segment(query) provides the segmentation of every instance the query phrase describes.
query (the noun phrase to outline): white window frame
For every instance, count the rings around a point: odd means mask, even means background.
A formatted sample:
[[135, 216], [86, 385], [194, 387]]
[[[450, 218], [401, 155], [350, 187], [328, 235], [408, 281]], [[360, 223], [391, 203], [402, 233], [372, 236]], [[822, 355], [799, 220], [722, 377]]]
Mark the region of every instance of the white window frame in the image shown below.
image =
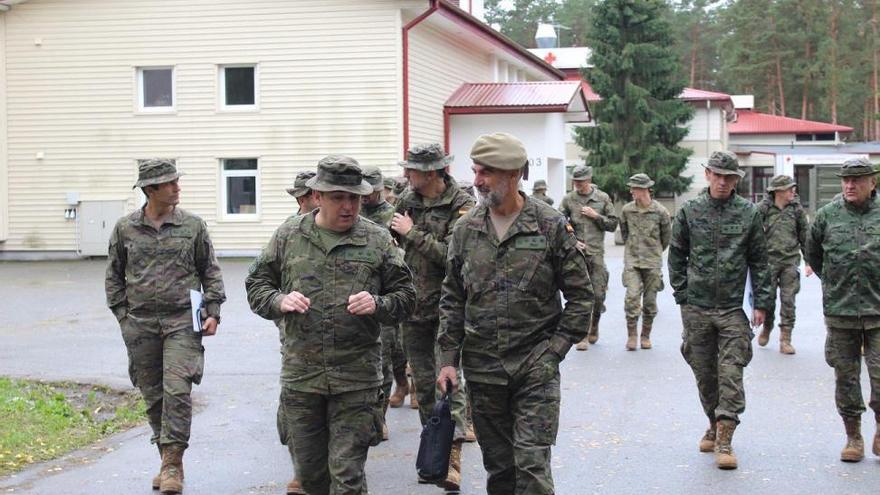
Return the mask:
[[[260, 220], [261, 210], [261, 171], [260, 158], [251, 156], [233, 156], [220, 158], [218, 160], [220, 175], [220, 193], [219, 216], [222, 221], [233, 222], [252, 222]], [[227, 213], [227, 201], [228, 197], [227, 186], [227, 177], [255, 177], [255, 203], [256, 208], [254, 213]], [[237, 159], [256, 160], [257, 164], [257, 168], [253, 170], [226, 170], [224, 166], [226, 160], [234, 160]]]
[[[137, 96], [136, 107], [138, 112], [145, 113], [172, 113], [176, 112], [177, 97], [176, 88], [176, 68], [173, 66], [143, 66], [141, 67], [136, 67], [136, 74]], [[143, 70], [171, 70], [172, 101], [170, 106], [156, 107], [148, 107], [144, 105], [144, 89]]]
[[[218, 107], [220, 111], [229, 112], [250, 112], [259, 111], [260, 107], [260, 77], [259, 64], [255, 63], [242, 63], [240, 64], [222, 64], [217, 66], [218, 78], [218, 90], [217, 95]], [[250, 105], [227, 105], [225, 98], [226, 96], [226, 87], [225, 68], [254, 68], [254, 104]]]

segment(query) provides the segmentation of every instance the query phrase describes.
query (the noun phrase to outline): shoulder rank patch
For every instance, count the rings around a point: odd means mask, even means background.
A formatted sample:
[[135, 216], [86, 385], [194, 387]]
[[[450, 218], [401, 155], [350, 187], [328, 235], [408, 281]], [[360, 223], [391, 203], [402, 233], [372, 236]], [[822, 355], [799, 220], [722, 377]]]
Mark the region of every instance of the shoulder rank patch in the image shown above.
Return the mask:
[[514, 245], [516, 249], [537, 250], [544, 250], [547, 246], [547, 241], [545, 237], [541, 235], [530, 235], [528, 236], [520, 236], [516, 237]]

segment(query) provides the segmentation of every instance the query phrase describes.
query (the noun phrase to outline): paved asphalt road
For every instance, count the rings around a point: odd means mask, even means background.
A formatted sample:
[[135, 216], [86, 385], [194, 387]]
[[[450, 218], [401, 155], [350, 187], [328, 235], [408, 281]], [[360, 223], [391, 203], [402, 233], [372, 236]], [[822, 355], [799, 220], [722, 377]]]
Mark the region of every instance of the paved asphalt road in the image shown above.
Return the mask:
[[[767, 349], [755, 347], [754, 358], [746, 373], [748, 407], [733, 441], [741, 469], [724, 473], [714, 467], [712, 454], [699, 454], [697, 444], [706, 426], [692, 375], [679, 353], [681, 322], [669, 288], [661, 294], [653, 351], [626, 352], [620, 274], [622, 269], [621, 248], [609, 245], [607, 259], [612, 279], [599, 343], [586, 352], [572, 351], [562, 365], [563, 406], [557, 446], [552, 455], [557, 494], [789, 494], [880, 494], [880, 461], [870, 454], [861, 464], [843, 464], [837, 459], [844, 442], [843, 427], [833, 405], [833, 371], [824, 363], [820, 287], [815, 277], [803, 280], [794, 340], [797, 356], [781, 356], [774, 337]], [[248, 260], [222, 260], [228, 298], [219, 335], [206, 340], [206, 378], [193, 394], [201, 412], [194, 419], [191, 446], [185, 458], [187, 494], [279, 494], [292, 473], [286, 450], [278, 444], [275, 427], [280, 359], [277, 329], [248, 310], [243, 287]], [[100, 383], [129, 388], [124, 347], [115, 320], [104, 306], [104, 260], [78, 262], [0, 263], [0, 375]], [[0, 480], [0, 493], [59, 494], [150, 494], [149, 481], [159, 465], [145, 425], [109, 439], [98, 445]], [[416, 410], [389, 410], [390, 440], [371, 450], [366, 472], [372, 494], [440, 494], [440, 489], [415, 483], [414, 457], [420, 431]], [[485, 494], [485, 477], [477, 444], [465, 445], [462, 494]], [[868, 443], [874, 432], [873, 417], [867, 413], [862, 420]]]

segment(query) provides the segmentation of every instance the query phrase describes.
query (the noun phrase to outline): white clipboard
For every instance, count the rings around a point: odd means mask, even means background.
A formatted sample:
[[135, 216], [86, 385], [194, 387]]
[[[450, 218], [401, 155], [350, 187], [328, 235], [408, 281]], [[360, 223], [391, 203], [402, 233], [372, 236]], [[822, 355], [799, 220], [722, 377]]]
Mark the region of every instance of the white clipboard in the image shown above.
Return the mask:
[[202, 325], [199, 312], [202, 306], [203, 299], [203, 295], [200, 291], [190, 290], [190, 295], [192, 312], [193, 330], [194, 332], [198, 333], [202, 331]]

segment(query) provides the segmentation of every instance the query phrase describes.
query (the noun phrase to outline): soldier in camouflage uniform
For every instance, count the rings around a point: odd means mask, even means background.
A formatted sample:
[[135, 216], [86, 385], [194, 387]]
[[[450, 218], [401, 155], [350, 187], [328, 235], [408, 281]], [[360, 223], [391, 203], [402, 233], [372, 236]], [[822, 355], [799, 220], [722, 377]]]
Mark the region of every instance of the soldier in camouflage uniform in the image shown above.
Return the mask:
[[627, 335], [626, 350], [636, 351], [637, 327], [640, 312], [642, 317], [642, 327], [639, 342], [642, 349], [650, 349], [652, 345], [650, 338], [654, 318], [658, 312], [656, 300], [658, 292], [663, 290], [664, 286], [662, 276], [662, 253], [669, 245], [671, 234], [671, 219], [668, 210], [658, 202], [652, 199], [650, 189], [655, 184], [648, 175], [641, 173], [631, 176], [627, 184], [634, 199], [623, 207], [620, 222], [621, 233], [625, 243], [624, 269], [622, 278], [626, 293], [624, 306], [627, 324]]
[[397, 197], [394, 191], [396, 186], [396, 182], [394, 178], [389, 177], [385, 177], [383, 180], [383, 189], [382, 198], [387, 202], [393, 206], [397, 202]]
[[290, 435], [289, 450], [305, 491], [311, 495], [368, 493], [364, 471], [369, 446], [377, 444], [382, 436], [380, 323], [393, 325], [411, 313], [416, 298], [411, 275], [386, 228], [360, 218], [361, 196], [372, 193], [373, 187], [365, 181], [355, 159], [333, 154], [319, 161], [317, 175], [306, 183], [321, 206], [309, 214], [287, 218], [252, 265], [245, 283], [250, 309], [263, 318], [283, 321], [284, 330], [281, 378], [283, 414]]
[[[151, 442], [158, 444], [162, 462], [160, 474], [152, 480], [152, 487], [166, 493], [180, 493], [184, 487], [182, 458], [190, 436], [192, 413], [191, 388], [202, 380], [204, 361], [202, 337], [214, 335], [220, 320], [220, 307], [226, 298], [221, 274], [205, 222], [198, 217], [178, 207], [180, 190], [177, 171], [173, 162], [165, 160], [147, 160], [140, 164], [136, 187], [141, 187], [147, 199], [146, 205], [117, 221], [110, 239], [105, 284], [107, 304], [119, 322], [128, 354], [130, 379], [143, 395], [152, 432]], [[205, 319], [200, 332], [194, 331], [189, 290], [203, 290]]]
[[297, 200], [299, 208], [297, 215], [308, 213], [318, 207], [311, 193], [311, 189], [306, 186], [307, 182], [317, 174], [313, 171], [307, 171], [297, 174], [292, 188], [287, 188], [286, 192]]
[[[467, 380], [476, 432], [488, 476], [486, 492], [490, 495], [538, 495], [555, 493], [550, 460], [557, 433], [560, 404], [560, 383], [559, 364], [571, 347], [588, 333], [583, 323], [592, 310], [593, 296], [585, 259], [565, 218], [545, 203], [526, 196], [518, 190], [520, 180], [527, 172], [527, 153], [521, 142], [510, 134], [498, 133], [479, 137], [471, 151], [476, 188], [481, 202], [455, 225], [447, 257], [447, 271], [441, 299], [441, 369], [437, 382], [444, 391], [448, 380], [455, 388], [459, 361]], [[562, 309], [560, 290], [567, 303]]]
[[[800, 289], [800, 253], [804, 252], [809, 225], [806, 213], [800, 204], [796, 194], [796, 184], [792, 178], [786, 175], [778, 175], [772, 178], [767, 189], [768, 196], [758, 206], [762, 218], [767, 244], [770, 269], [770, 287], [771, 301], [775, 303], [778, 286], [780, 301], [780, 351], [784, 354], [795, 354], [795, 350], [791, 343], [791, 336], [795, 321], [795, 298]], [[774, 325], [774, 309], [770, 308], [764, 323], [762, 331], [758, 338], [758, 344], [763, 347], [767, 344]], [[813, 273], [808, 264], [806, 270], [807, 277]]]
[[[313, 171], [305, 171], [296, 175], [293, 188], [287, 188], [285, 191], [296, 199], [299, 207], [297, 215], [307, 214], [317, 208], [318, 205], [310, 188], [306, 186], [307, 182], [317, 174]], [[284, 409], [279, 396], [279, 404], [277, 414], [277, 427], [282, 445], [288, 446], [289, 436], [286, 430], [287, 421], [283, 417]], [[295, 474], [293, 478], [287, 484], [286, 491], [288, 495], [305, 495], [299, 477]], [[284, 329], [283, 320], [276, 320], [276, 324], [279, 329], [281, 339], [282, 351], [284, 344]]]
[[590, 277], [593, 283], [595, 302], [589, 323], [589, 335], [575, 346], [577, 350], [588, 350], [589, 344], [597, 342], [599, 335], [599, 321], [605, 309], [604, 303], [607, 290], [609, 276], [604, 260], [604, 232], [614, 232], [618, 225], [618, 219], [612, 201], [608, 195], [592, 184], [592, 167], [580, 165], [574, 168], [572, 175], [574, 189], [561, 200], [560, 210], [570, 221], [579, 242], [578, 247], [584, 251], [586, 255]]
[[[416, 311], [403, 325], [403, 341], [408, 361], [412, 370], [418, 400], [420, 420], [424, 426], [430, 416], [436, 400], [436, 388], [434, 384], [437, 374], [437, 333], [439, 325], [439, 304], [441, 284], [446, 273], [446, 256], [453, 225], [473, 206], [474, 200], [460, 189], [456, 182], [446, 171], [452, 157], [446, 156], [439, 144], [415, 145], [407, 151], [407, 160], [400, 163], [410, 184], [398, 201], [392, 227], [404, 250], [407, 264], [413, 271], [417, 295]], [[460, 464], [461, 442], [466, 438], [466, 394], [460, 390], [452, 396], [453, 418], [456, 422], [455, 437], [448, 478], [441, 485], [449, 490], [457, 490], [460, 483]]]
[[742, 308], [747, 274], [751, 276], [753, 303], [752, 326], [762, 325], [767, 311], [772, 305], [768, 288], [769, 273], [764, 233], [757, 207], [735, 193], [735, 185], [744, 174], [733, 152], [713, 152], [706, 166], [705, 176], [709, 186], [699, 196], [684, 203], [675, 216], [668, 258], [669, 274], [675, 300], [681, 307], [683, 328], [681, 353], [694, 372], [702, 405], [711, 425], [699, 443], [701, 453], [715, 451], [717, 466], [722, 469], [736, 469], [737, 461], [731, 446], [734, 431], [745, 408], [745, 394], [743, 386], [743, 371], [752, 358], [750, 322]]
[[532, 197], [536, 199], [540, 200], [552, 206], [554, 202], [553, 198], [546, 195], [547, 188], [547, 184], [545, 180], [536, 180], [533, 186], [533, 192]]
[[861, 416], [865, 409], [860, 382], [862, 347], [868, 372], [871, 392], [869, 405], [874, 412], [876, 427], [872, 449], [874, 455], [880, 456], [880, 205], [876, 200], [877, 171], [869, 161], [861, 158], [846, 161], [838, 174], [841, 179], [843, 195], [818, 211], [807, 240], [807, 261], [821, 280], [823, 293], [823, 308], [827, 330], [825, 349], [825, 360], [835, 371], [835, 396], [837, 409], [843, 420], [848, 441], [841, 453], [841, 461], [858, 462], [864, 458], [864, 443], [861, 433]]
[[[382, 325], [382, 334], [383, 390], [385, 399], [382, 410], [387, 410], [391, 396], [392, 383], [396, 382], [397, 386], [394, 396], [399, 396], [398, 408], [408, 393], [408, 383], [406, 373], [406, 360], [400, 339], [399, 325]], [[374, 166], [368, 166], [363, 168], [364, 179], [373, 187], [373, 193], [363, 197], [361, 215], [377, 224], [389, 229], [395, 212], [394, 207], [382, 198], [384, 187], [383, 177], [379, 168]], [[388, 439], [387, 423], [383, 427], [383, 441]]]

